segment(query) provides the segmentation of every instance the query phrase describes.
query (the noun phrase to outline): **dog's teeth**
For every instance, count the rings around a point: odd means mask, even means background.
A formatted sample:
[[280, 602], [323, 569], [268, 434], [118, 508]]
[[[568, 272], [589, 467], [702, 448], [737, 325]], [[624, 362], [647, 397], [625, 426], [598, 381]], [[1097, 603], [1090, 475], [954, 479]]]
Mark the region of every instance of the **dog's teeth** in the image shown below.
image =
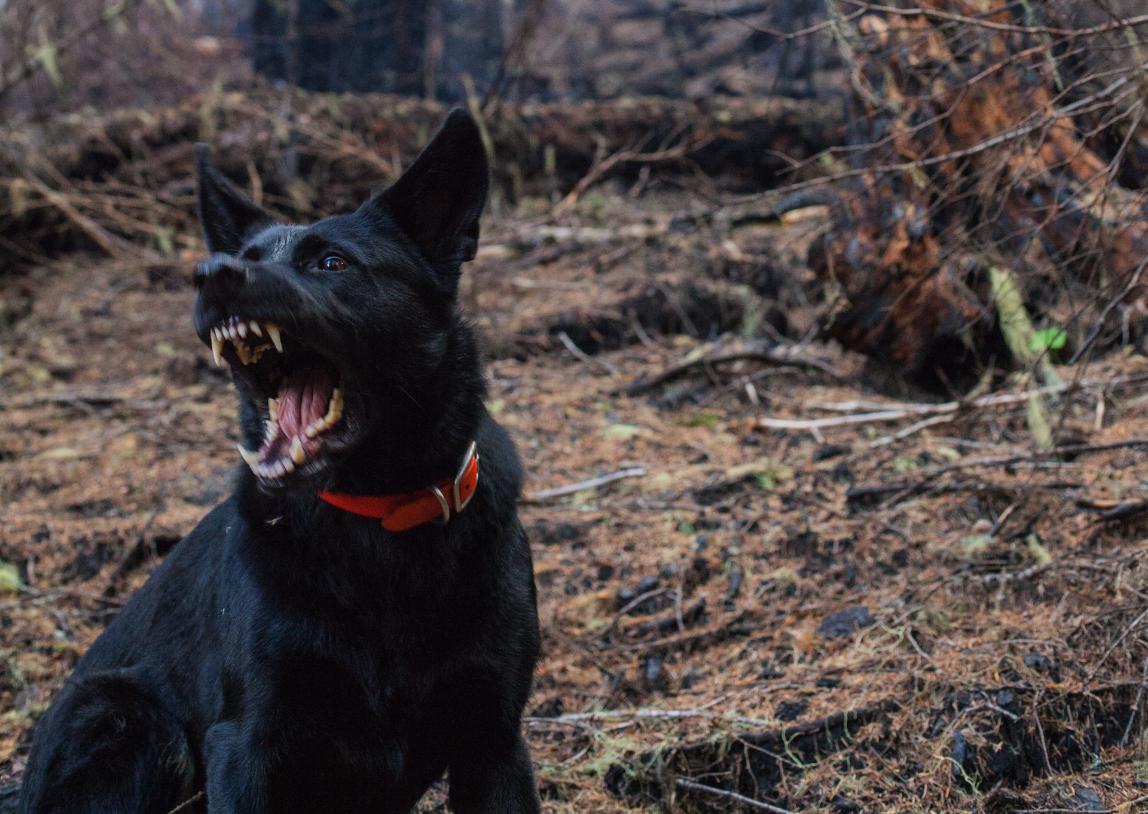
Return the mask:
[[322, 420], [326, 422], [327, 426], [332, 426], [340, 419], [343, 411], [343, 400], [340, 388], [335, 388], [332, 393], [329, 403], [328, 411]]
[[291, 460], [297, 465], [303, 464], [306, 458], [301, 439], [297, 434], [293, 439], [290, 451]]
[[253, 471], [257, 473], [257, 466], [259, 462], [259, 456], [258, 452], [249, 450], [242, 446], [242, 444], [238, 444], [237, 448], [241, 456], [246, 463]]
[[277, 421], [279, 402], [278, 398], [268, 398], [268, 404], [269, 414], [272, 420]]
[[293, 473], [296, 469], [296, 465], [294, 461], [288, 458], [285, 458], [280, 460], [278, 467], [281, 471], [280, 475]]
[[319, 431], [318, 424], [317, 420], [315, 423], [308, 425], [305, 429], [304, 433], [307, 439], [314, 439], [318, 435]]
[[245, 339], [247, 335], [247, 324], [243, 322], [239, 322], [236, 327], [236, 329], [240, 337]]
[[279, 327], [273, 323], [266, 323], [266, 328], [268, 335], [277, 351], [282, 354], [284, 345], [283, 344]]
[[253, 320], [248, 323], [248, 326], [253, 335], [261, 337], [263, 336], [262, 328], [260, 326], [258, 322]]
[[278, 424], [273, 420], [267, 420], [265, 423], [264, 443], [271, 441], [275, 437], [278, 432]]
[[223, 365], [223, 361], [221, 356], [223, 344], [223, 340], [217, 335], [214, 332], [211, 337], [211, 343], [214, 362], [217, 367]]

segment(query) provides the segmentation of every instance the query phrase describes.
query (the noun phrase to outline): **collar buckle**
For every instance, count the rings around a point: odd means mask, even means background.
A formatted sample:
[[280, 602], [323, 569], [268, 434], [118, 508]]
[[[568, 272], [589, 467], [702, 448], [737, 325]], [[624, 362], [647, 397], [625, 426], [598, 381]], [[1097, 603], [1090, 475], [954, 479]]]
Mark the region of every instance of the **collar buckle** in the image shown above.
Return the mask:
[[472, 441], [469, 446], [453, 481], [452, 492], [455, 514], [460, 513], [472, 500], [477, 489], [472, 490], [464, 500], [461, 496], [461, 483], [473, 461], [477, 463], [479, 459], [476, 441]]
[[442, 512], [441, 517], [432, 519], [432, 522], [439, 525], [444, 525], [449, 522], [451, 515], [450, 504], [440, 488], [436, 484], [428, 488], [439, 503]]

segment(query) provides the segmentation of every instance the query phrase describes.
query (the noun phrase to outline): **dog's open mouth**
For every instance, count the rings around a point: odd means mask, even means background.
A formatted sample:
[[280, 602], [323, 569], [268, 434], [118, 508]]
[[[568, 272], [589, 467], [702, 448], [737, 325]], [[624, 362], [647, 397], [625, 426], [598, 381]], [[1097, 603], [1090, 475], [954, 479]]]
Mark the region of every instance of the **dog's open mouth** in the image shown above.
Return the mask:
[[344, 415], [344, 396], [337, 367], [321, 354], [283, 332], [276, 323], [231, 317], [210, 329], [212, 353], [217, 365], [227, 360], [236, 377], [244, 382], [259, 405], [265, 420], [263, 437], [257, 451], [239, 445], [239, 452], [254, 474], [262, 480], [276, 483], [298, 472], [314, 472], [325, 466], [328, 453], [339, 447], [347, 430]]

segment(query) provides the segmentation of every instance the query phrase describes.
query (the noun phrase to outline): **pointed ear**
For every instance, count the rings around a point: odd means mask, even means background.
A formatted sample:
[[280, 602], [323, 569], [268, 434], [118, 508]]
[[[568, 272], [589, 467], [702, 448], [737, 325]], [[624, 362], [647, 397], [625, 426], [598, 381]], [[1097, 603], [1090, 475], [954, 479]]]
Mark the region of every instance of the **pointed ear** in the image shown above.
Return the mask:
[[208, 162], [209, 150], [203, 143], [196, 146], [196, 159], [198, 182], [198, 211], [200, 223], [209, 249], [212, 253], [222, 252], [229, 254], [237, 253], [246, 237], [259, 227], [272, 224], [275, 219], [241, 193], [221, 172]]
[[390, 216], [418, 246], [426, 258], [439, 269], [449, 274], [457, 272], [459, 264], [475, 258], [479, 235], [479, 220], [486, 201], [489, 184], [489, 172], [485, 149], [478, 126], [469, 113], [457, 108], [451, 111], [438, 131], [413, 164], [394, 184], [367, 203], [363, 207], [384, 207]]

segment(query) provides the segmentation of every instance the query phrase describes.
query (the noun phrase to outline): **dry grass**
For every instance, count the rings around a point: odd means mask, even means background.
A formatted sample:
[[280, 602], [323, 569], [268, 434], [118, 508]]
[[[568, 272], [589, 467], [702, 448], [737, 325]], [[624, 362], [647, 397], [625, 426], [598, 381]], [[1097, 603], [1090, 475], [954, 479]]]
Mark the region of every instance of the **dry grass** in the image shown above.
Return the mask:
[[[680, 197], [634, 199], [593, 193], [579, 204], [577, 224], [616, 231], [603, 242], [520, 245], [513, 239], [531, 224], [507, 218], [489, 225], [487, 243], [463, 296], [488, 340], [492, 409], [520, 443], [533, 492], [641, 464], [647, 475], [522, 507], [535, 551], [545, 648], [526, 725], [549, 811], [733, 810], [737, 801], [696, 787], [731, 789], [789, 811], [1016, 811], [1073, 808], [1091, 789], [1110, 811], [1146, 793], [1140, 761], [1148, 590], [1142, 560], [1148, 518], [1140, 441], [1148, 442], [1144, 358], [1119, 352], [1085, 370], [1061, 369], [1062, 377], [1128, 383], [1069, 392], [1056, 403], [1059, 443], [1077, 445], [1072, 456], [1032, 458], [1022, 402], [972, 410], [888, 443], [876, 443], [914, 423], [912, 418], [806, 431], [762, 429], [761, 417], [798, 419], [869, 410], [869, 403], [924, 398], [832, 346], [806, 345], [839, 375], [745, 361], [695, 369], [640, 397], [620, 394], [630, 382], [678, 362], [704, 344], [714, 325], [735, 333], [755, 309], [697, 308], [683, 319], [653, 324], [691, 301], [636, 297], [642, 290], [685, 291], [684, 279], [711, 278], [719, 302], [754, 302], [734, 257], [770, 257], [793, 299], [810, 281], [799, 260], [817, 223], [745, 228], [726, 246], [706, 227], [678, 234], [653, 228], [686, 204]], [[234, 466], [232, 399], [187, 326], [193, 296], [180, 263], [146, 269], [74, 257], [3, 282], [0, 423], [0, 560], [16, 565], [27, 588], [0, 598], [1, 777], [19, 776], [30, 726], [86, 646], [170, 547], [225, 491]], [[863, 607], [873, 623], [835, 639], [818, 632], [827, 615]], [[586, 361], [555, 338], [560, 328], [585, 350], [596, 337], [603, 349]], [[789, 335], [800, 336], [809, 319], [794, 302]], [[980, 463], [1011, 454], [1011, 466]]]

